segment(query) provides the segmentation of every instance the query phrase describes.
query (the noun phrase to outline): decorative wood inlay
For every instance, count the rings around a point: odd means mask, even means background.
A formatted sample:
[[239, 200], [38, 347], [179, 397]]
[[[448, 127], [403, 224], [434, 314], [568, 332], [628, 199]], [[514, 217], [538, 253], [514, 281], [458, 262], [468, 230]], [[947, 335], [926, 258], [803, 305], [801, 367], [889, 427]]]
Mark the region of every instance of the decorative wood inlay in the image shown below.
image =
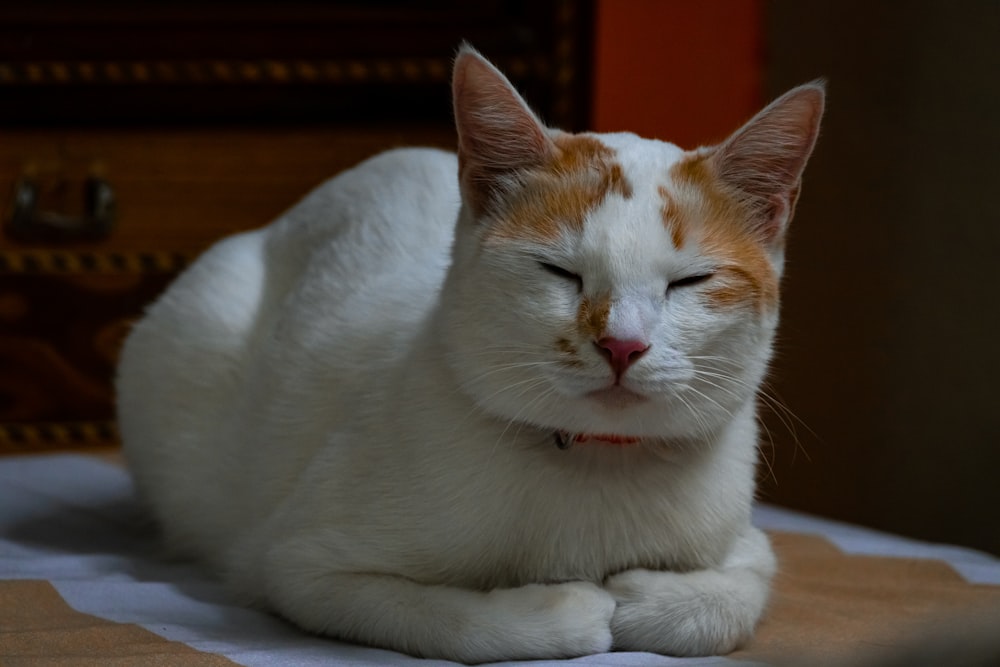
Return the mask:
[[19, 424], [0, 424], [0, 452], [24, 452], [60, 448], [110, 445], [119, 442], [118, 428], [114, 420], [100, 421]]
[[188, 264], [191, 258], [184, 253], [161, 251], [137, 252], [75, 251], [45, 250], [0, 250], [0, 274], [23, 273], [39, 274], [124, 273], [170, 273], [178, 271]]
[[[174, 85], [257, 84], [261, 85], [370, 83], [375, 84], [435, 84], [448, 82], [451, 66], [451, 58], [437, 58], [282, 60], [90, 61], [74, 61], [0, 62], [0, 85]], [[503, 65], [517, 71], [534, 71], [533, 62], [516, 57]]]

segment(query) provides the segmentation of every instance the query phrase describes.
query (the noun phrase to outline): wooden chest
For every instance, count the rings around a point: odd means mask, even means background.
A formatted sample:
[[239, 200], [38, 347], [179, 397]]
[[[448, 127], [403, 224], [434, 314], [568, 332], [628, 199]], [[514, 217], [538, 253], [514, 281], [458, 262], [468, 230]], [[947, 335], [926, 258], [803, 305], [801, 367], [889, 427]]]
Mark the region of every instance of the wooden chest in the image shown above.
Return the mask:
[[441, 0], [431, 2], [145, 3], [139, 8], [121, 3], [37, 2], [26, 8], [0, 8], [0, 280], [0, 451], [23, 451], [115, 443], [112, 379], [117, 351], [130, 323], [192, 257], [222, 235], [265, 224], [320, 181], [378, 151], [397, 145], [453, 146], [448, 81], [453, 51], [464, 38], [507, 71], [548, 122], [575, 130], [587, 125], [591, 5], [570, 0], [465, 2]]

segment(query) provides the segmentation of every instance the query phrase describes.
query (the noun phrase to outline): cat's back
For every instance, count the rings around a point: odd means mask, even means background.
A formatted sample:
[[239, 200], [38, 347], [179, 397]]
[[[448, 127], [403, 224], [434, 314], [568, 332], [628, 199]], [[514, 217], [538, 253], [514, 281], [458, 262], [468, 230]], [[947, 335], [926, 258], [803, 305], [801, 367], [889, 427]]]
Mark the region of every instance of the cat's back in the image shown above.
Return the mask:
[[[456, 156], [443, 150], [410, 147], [383, 152], [321, 184], [269, 226], [222, 239], [196, 260], [148, 310], [126, 343], [120, 375], [128, 377], [145, 364], [164, 358], [170, 372], [184, 376], [201, 350], [212, 357], [196, 367], [204, 374], [220, 364], [244, 366], [267, 354], [267, 346], [275, 341], [275, 334], [315, 329], [329, 331], [329, 326], [371, 328], [366, 311], [392, 317], [392, 301], [408, 303], [411, 314], [424, 312], [430, 305], [447, 267], [459, 204]], [[184, 341], [180, 349], [147, 349], [167, 340]], [[134, 347], [144, 347], [141, 360], [129, 352]]]
[[[460, 203], [455, 154], [435, 149], [398, 149], [382, 153], [320, 186], [265, 231], [264, 248], [268, 284], [263, 302], [264, 329], [282, 341], [285, 334], [295, 338], [286, 342], [293, 348], [302, 345], [310, 357], [319, 356], [341, 367], [328, 369], [343, 372], [359, 358], [365, 366], [378, 365], [379, 358], [401, 349], [434, 305], [450, 261], [454, 229]], [[342, 355], [344, 349], [352, 349], [352, 355]]]
[[456, 156], [452, 153], [432, 148], [407, 148], [387, 151], [370, 158], [320, 185], [268, 228], [270, 260], [301, 267], [319, 252], [324, 253], [323, 258], [354, 269], [390, 259], [398, 252], [415, 258], [427, 251], [436, 253], [439, 249], [435, 244], [443, 234], [450, 238], [459, 206]]
[[224, 511], [214, 517], [191, 506], [192, 498], [236, 493], [236, 483], [221, 465], [250, 434], [267, 433], [272, 423], [321, 421], [310, 416], [306, 398], [323, 393], [323, 414], [337, 416], [331, 388], [317, 386], [323, 377], [351, 377], [356, 363], [389, 365], [430, 311], [447, 267], [459, 204], [456, 156], [436, 149], [400, 149], [380, 154], [322, 184], [271, 225], [224, 239], [208, 250], [171, 285], [134, 328], [123, 347], [116, 384], [124, 450], [142, 490], [161, 516], [204, 516], [204, 520], [177, 529], [178, 542], [201, 542], [209, 535], [229, 535]]
[[147, 311], [126, 342], [119, 381], [155, 370], [159, 374], [186, 376], [198, 369], [200, 375], [236, 377], [278, 341], [295, 346], [296, 340], [281, 340], [282, 334], [300, 332], [304, 341], [313, 330], [340, 337], [351, 335], [349, 329], [365, 330], [369, 340], [377, 323], [371, 318], [419, 318], [431, 307], [448, 265], [459, 203], [456, 156], [450, 152], [426, 148], [408, 148], [383, 152], [321, 184], [269, 226], [222, 239], [196, 260]]

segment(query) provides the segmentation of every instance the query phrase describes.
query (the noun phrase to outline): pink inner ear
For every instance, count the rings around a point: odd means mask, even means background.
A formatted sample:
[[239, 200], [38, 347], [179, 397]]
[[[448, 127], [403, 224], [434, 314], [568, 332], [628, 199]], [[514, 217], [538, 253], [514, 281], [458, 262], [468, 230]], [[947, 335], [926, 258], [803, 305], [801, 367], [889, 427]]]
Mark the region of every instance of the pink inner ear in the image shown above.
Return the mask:
[[711, 159], [719, 178], [744, 196], [751, 207], [760, 212], [759, 229], [768, 242], [778, 242], [791, 218], [803, 171], [815, 144], [824, 105], [824, 93], [821, 84], [807, 84], [788, 92], [763, 110], [718, 147]]
[[453, 74], [453, 97], [458, 143], [460, 178], [468, 196], [475, 203], [485, 204], [498, 186], [499, 177], [510, 171], [542, 165], [553, 155], [555, 148], [544, 127], [510, 83], [495, 67], [471, 49], [463, 49], [456, 61]]
[[793, 204], [785, 195], [771, 195], [765, 217], [759, 228], [763, 239], [769, 244], [779, 244], [783, 238], [788, 224], [791, 218]]

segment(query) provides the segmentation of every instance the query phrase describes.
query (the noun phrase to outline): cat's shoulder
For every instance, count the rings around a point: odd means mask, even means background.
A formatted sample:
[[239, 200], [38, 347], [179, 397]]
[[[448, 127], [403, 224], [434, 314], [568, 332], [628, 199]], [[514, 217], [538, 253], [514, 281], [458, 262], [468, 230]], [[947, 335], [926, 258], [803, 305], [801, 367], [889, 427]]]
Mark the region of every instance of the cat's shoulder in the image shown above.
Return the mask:
[[404, 147], [390, 149], [377, 154], [363, 161], [346, 174], [352, 173], [365, 177], [372, 177], [389, 180], [395, 180], [399, 178], [410, 178], [418, 180], [456, 180], [458, 165], [455, 153], [432, 147]]
[[449, 168], [458, 164], [455, 152], [441, 148], [428, 146], [408, 146], [388, 149], [369, 158], [370, 161], [383, 161], [413, 164], [431, 164]]
[[366, 227], [385, 231], [397, 227], [399, 232], [406, 232], [401, 222], [418, 218], [435, 227], [450, 228], [458, 209], [459, 194], [457, 180], [458, 166], [456, 154], [437, 148], [408, 147], [391, 149], [376, 154], [321, 183], [278, 219], [270, 228], [271, 246], [280, 245], [288, 238], [307, 247], [314, 247], [332, 234], [341, 235], [357, 232]]
[[458, 167], [456, 154], [437, 148], [408, 147], [386, 150], [370, 157], [319, 185], [290, 212], [293, 218], [318, 215], [327, 216], [330, 211], [367, 209], [376, 210], [396, 205], [406, 207], [413, 206], [414, 201], [457, 201], [459, 196], [457, 179]]

